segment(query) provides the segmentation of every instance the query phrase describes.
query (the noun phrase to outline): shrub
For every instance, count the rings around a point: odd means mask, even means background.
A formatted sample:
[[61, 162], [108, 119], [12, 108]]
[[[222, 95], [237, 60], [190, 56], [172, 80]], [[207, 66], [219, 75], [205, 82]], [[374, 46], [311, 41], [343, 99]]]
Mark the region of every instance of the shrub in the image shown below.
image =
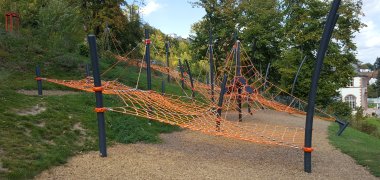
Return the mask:
[[71, 54], [66, 54], [62, 55], [52, 58], [54, 66], [65, 71], [69, 71], [76, 70], [78, 67], [80, 62], [81, 61], [77, 59], [77, 57]]
[[371, 135], [374, 135], [377, 131], [378, 129], [376, 125], [371, 124], [367, 122], [363, 122], [361, 125], [360, 129], [361, 131]]
[[352, 110], [349, 106], [348, 103], [340, 101], [336, 101], [328, 105], [327, 109], [327, 113], [333, 114], [340, 118], [347, 120], [350, 120], [352, 115]]
[[79, 44], [78, 50], [79, 48], [79, 53], [80, 55], [88, 57], [89, 55], [89, 47], [88, 47], [87, 43], [83, 43]]

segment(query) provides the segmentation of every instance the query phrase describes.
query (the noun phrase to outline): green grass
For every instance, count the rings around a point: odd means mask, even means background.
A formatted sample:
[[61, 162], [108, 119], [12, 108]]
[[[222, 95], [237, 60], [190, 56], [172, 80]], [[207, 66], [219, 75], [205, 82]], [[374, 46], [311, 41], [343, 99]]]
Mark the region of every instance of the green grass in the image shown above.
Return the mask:
[[[36, 90], [35, 71], [36, 64], [41, 67], [42, 77], [61, 79], [81, 79], [85, 77], [85, 65], [90, 62], [89, 57], [80, 56], [77, 52], [72, 52], [62, 49], [55, 49], [51, 47], [41, 47], [37, 39], [31, 37], [14, 35], [7, 35], [0, 30], [0, 89], [0, 103], [2, 107], [0, 111], [0, 179], [30, 179], [49, 167], [65, 163], [69, 157], [81, 152], [98, 149], [97, 124], [96, 113], [93, 112], [95, 104], [94, 94], [82, 92], [63, 86], [43, 81], [43, 90], [65, 90], [76, 91], [79, 93], [60, 96], [29, 96], [17, 93], [17, 89]], [[111, 145], [116, 142], [123, 143], [133, 143], [137, 142], [156, 143], [160, 142], [159, 134], [180, 131], [179, 127], [161, 123], [144, 118], [111, 112], [105, 112], [106, 122], [107, 144]], [[103, 76], [103, 80], [117, 80], [131, 87], [135, 87], [139, 73], [139, 68], [121, 63]], [[152, 70], [152, 89], [161, 93], [161, 83], [167, 76]], [[104, 99], [104, 107], [110, 107], [124, 106], [123, 102], [116, 96], [106, 95]], [[165, 83], [166, 94], [185, 95], [177, 82]], [[18, 112], [30, 109], [37, 105], [45, 107], [46, 111], [36, 115], [20, 116]], [[103, 72], [114, 63], [115, 59], [104, 54], [100, 59], [100, 71]], [[144, 68], [140, 75], [139, 89], [147, 89], [146, 72]], [[197, 93], [197, 100], [204, 102], [204, 98]], [[191, 90], [186, 87], [185, 92], [190, 96]]]
[[[16, 90], [22, 89], [35, 90], [36, 86], [34, 68], [38, 63], [41, 67], [43, 77], [62, 79], [80, 79], [84, 77], [84, 64], [89, 63], [89, 58], [72, 53], [65, 53], [58, 51], [41, 48], [20, 37], [5, 36], [1, 35], [0, 40], [0, 87], [0, 103], [2, 107], [0, 111], [0, 179], [30, 179], [49, 167], [65, 163], [69, 157], [81, 152], [98, 149], [96, 113], [93, 112], [95, 102], [94, 93], [79, 92], [75, 94], [60, 96], [29, 96], [17, 93]], [[106, 112], [107, 144], [111, 145], [116, 142], [123, 143], [132, 143], [139, 142], [156, 143], [160, 142], [159, 134], [181, 130], [178, 126], [169, 125], [139, 117], [110, 112]], [[138, 67], [118, 67], [102, 78], [113, 81], [116, 77], [122, 82], [133, 87], [137, 84]], [[21, 116], [16, 112], [24, 111], [37, 105], [46, 107], [46, 111], [36, 115]], [[109, 107], [122, 106], [123, 104], [117, 96], [108, 95], [104, 97], [104, 106]], [[166, 92], [178, 95], [183, 95], [179, 86], [175, 83], [166, 84]], [[161, 91], [161, 73], [153, 72], [153, 90]], [[43, 90], [75, 90], [51, 83], [43, 82]], [[101, 71], [105, 70], [114, 60], [104, 57], [101, 61]], [[140, 89], [146, 89], [146, 75], [144, 70], [140, 78]], [[2, 167], [8, 171], [1, 171]]]
[[[42, 96], [44, 97], [22, 95], [15, 92], [16, 89], [31, 89], [37, 85], [32, 76], [27, 80], [13, 83], [8, 78], [0, 87], [0, 103], [5, 105], [0, 111], [0, 161], [3, 167], [9, 170], [8, 172], [0, 172], [0, 178], [19, 179], [31, 178], [43, 170], [51, 166], [58, 165], [66, 162], [67, 158], [79, 152], [91, 150], [97, 150], [97, 128], [96, 113], [93, 112], [95, 101], [94, 95], [90, 93], [81, 92], [77, 94], [58, 96]], [[181, 128], [165, 124], [143, 118], [116, 113], [108, 112], [106, 114], [108, 144], [113, 144], [113, 142], [128, 143], [134, 143], [140, 141], [151, 143], [155, 143], [160, 142], [159, 134], [175, 131]], [[31, 115], [25, 116], [16, 115], [18, 111], [28, 109], [38, 104], [48, 109], [46, 111], [34, 116]], [[104, 100], [105, 106], [110, 107], [123, 105], [117, 96], [106, 95]], [[44, 82], [44, 89], [67, 89], [59, 86]], [[73, 128], [78, 122], [85, 129], [85, 133]], [[8, 75], [14, 79], [21, 79], [23, 78], [12, 75]]]
[[336, 136], [336, 132], [338, 131], [338, 124], [334, 124], [329, 127], [329, 137], [330, 143], [339, 149], [344, 153], [352, 157], [356, 160], [358, 164], [362, 165], [368, 168], [373, 175], [380, 177], [380, 139], [359, 131], [352, 128], [348, 127], [345, 131], [341, 136]]

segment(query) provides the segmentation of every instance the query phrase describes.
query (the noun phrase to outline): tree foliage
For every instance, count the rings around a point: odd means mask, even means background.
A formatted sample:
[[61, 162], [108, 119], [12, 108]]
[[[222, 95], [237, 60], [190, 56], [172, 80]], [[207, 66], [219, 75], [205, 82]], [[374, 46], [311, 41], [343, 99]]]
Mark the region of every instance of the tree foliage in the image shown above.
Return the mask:
[[[269, 80], [279, 85], [286, 90], [290, 91], [295, 74], [302, 60], [306, 55], [306, 60], [301, 70], [296, 86], [295, 95], [306, 99], [310, 88], [310, 81], [316, 58], [316, 54], [322, 34], [327, 15], [330, 8], [330, 1], [310, 0], [242, 0], [238, 1], [230, 0], [219, 1], [215, 0], [200, 0], [192, 4], [205, 8], [206, 14], [202, 20], [193, 25], [192, 48], [196, 58], [201, 59], [207, 50], [208, 30], [212, 31], [215, 39], [213, 43], [217, 57], [216, 64], [221, 64], [233, 43], [232, 32], [237, 31], [242, 42], [257, 69], [264, 69], [268, 63], [274, 64], [269, 73]], [[362, 4], [361, 0], [343, 1], [339, 11], [340, 16], [334, 31], [326, 56], [319, 83], [317, 103], [324, 105], [331, 103], [333, 97], [337, 95], [337, 89], [345, 86], [354, 74], [352, 65], [357, 63], [354, 53], [356, 49], [353, 39], [354, 35], [364, 24], [360, 22], [361, 8]]]

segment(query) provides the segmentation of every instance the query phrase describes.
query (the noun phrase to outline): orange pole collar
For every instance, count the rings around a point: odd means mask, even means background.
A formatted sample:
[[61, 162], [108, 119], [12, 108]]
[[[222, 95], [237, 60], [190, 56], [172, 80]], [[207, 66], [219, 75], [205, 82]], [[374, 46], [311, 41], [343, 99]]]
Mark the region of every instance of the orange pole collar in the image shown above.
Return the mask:
[[107, 108], [101, 107], [103, 108], [95, 108], [94, 111], [98, 113], [103, 113], [107, 111]]
[[105, 89], [101, 86], [97, 87], [93, 87], [93, 91], [96, 92], [101, 92]]
[[305, 147], [303, 148], [304, 152], [306, 152], [311, 153], [314, 149], [310, 147]]

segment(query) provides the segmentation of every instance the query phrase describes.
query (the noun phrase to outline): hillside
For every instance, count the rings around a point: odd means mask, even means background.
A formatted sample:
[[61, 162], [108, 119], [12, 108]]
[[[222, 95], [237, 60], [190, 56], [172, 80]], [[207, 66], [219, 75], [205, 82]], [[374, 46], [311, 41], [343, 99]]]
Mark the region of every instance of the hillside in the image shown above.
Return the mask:
[[[68, 157], [85, 151], [97, 149], [97, 126], [96, 115], [93, 111], [95, 104], [95, 99], [92, 93], [81, 92], [61, 86], [43, 82], [44, 96], [28, 95], [22, 93], [36, 94], [36, 84], [34, 71], [35, 65], [40, 65], [43, 77], [62, 79], [81, 79], [85, 77], [85, 64], [89, 63], [89, 58], [75, 53], [62, 53], [55, 49], [49, 49], [39, 48], [37, 44], [28, 41], [28, 37], [20, 35], [11, 35], [1, 32], [0, 48], [1, 72], [0, 98], [0, 103], [4, 105], [0, 112], [0, 178], [31, 178], [50, 166], [65, 163]], [[160, 142], [158, 134], [178, 130], [179, 128], [141, 118], [110, 113], [106, 113], [108, 145], [116, 142], [125, 143], [131, 143], [139, 141], [148, 142]], [[112, 81], [116, 76], [122, 82], [135, 87], [138, 76], [139, 68], [133, 66], [125, 68], [122, 64], [104, 77]], [[103, 71], [116, 61], [109, 56], [105, 55], [101, 59], [101, 71]], [[105, 96], [105, 106], [113, 106], [120, 105], [119, 99], [114, 96]], [[154, 72], [153, 89], [160, 91], [162, 74]], [[174, 93], [182, 92], [177, 84], [169, 83], [166, 87], [167, 92]], [[146, 85], [145, 81], [146, 75], [142, 70], [140, 87], [144, 89]]]

